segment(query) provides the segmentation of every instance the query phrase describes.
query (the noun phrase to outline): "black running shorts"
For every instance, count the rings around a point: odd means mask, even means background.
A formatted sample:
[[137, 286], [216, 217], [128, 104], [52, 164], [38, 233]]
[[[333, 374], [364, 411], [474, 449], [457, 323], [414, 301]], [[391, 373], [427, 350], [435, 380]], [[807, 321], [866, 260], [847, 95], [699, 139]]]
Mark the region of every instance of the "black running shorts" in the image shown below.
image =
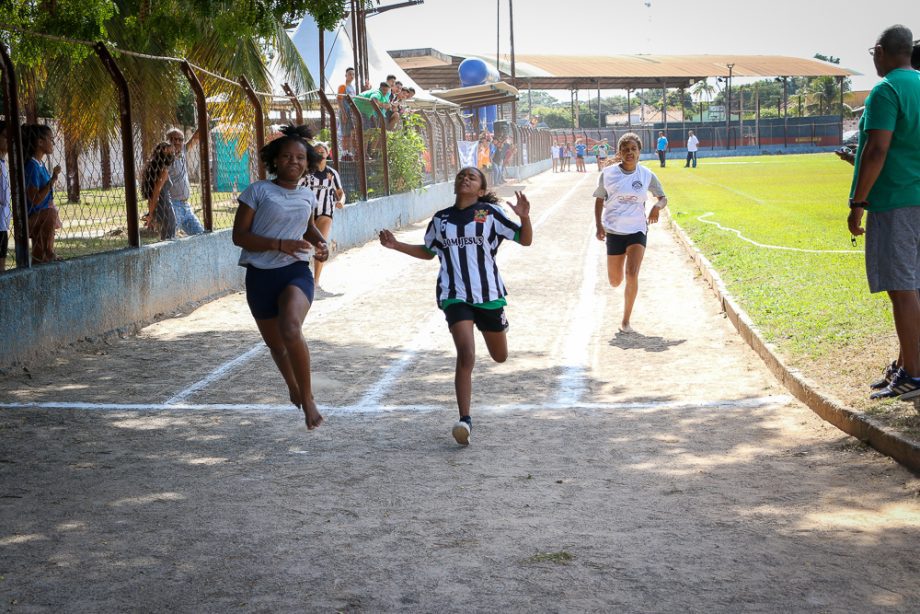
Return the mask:
[[468, 320], [473, 322], [480, 331], [487, 332], [505, 332], [509, 327], [504, 308], [492, 309], [485, 309], [466, 303], [454, 303], [445, 308], [444, 312], [449, 328], [458, 322]]
[[625, 254], [627, 249], [630, 245], [639, 244], [646, 247], [647, 237], [646, 233], [640, 231], [632, 234], [622, 235], [606, 233], [607, 256], [621, 255]]

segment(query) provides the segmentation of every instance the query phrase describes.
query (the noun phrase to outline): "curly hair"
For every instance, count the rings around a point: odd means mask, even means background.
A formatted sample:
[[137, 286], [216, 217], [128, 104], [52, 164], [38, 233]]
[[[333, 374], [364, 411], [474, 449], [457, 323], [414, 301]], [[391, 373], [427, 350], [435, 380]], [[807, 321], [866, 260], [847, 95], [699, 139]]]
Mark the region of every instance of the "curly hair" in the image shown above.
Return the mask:
[[[473, 171], [478, 175], [481, 183], [481, 189], [487, 190], [487, 180], [485, 174], [478, 168], [474, 166], [471, 166], [462, 168], [455, 178], [455, 185], [456, 182], [464, 171]], [[494, 192], [487, 191], [483, 196], [479, 197], [478, 201], [492, 204], [496, 204], [500, 202], [499, 198]]]
[[167, 142], [163, 141], [156, 145], [152, 154], [145, 166], [142, 173], [141, 193], [144, 198], [151, 198], [158, 179], [164, 169], [171, 165], [175, 157], [173, 146]]
[[314, 133], [305, 125], [296, 126], [288, 125], [280, 128], [282, 136], [275, 139], [266, 145], [259, 151], [259, 155], [267, 170], [274, 175], [278, 174], [276, 160], [283, 146], [291, 142], [296, 142], [303, 145], [307, 154], [308, 168], [313, 168], [321, 159], [310, 144]]
[[631, 141], [635, 142], [641, 152], [642, 148], [642, 143], [641, 139], [638, 134], [633, 132], [629, 132], [624, 134], [618, 139], [617, 144], [617, 151], [619, 151], [625, 143]]

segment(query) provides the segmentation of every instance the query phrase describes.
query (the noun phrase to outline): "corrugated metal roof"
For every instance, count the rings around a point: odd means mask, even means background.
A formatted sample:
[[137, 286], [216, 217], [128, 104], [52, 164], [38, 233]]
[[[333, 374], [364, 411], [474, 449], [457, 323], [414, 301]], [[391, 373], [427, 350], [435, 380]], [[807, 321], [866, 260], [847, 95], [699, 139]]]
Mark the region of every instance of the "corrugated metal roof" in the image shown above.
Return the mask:
[[[753, 78], [819, 76], [849, 77], [860, 73], [818, 60], [785, 56], [747, 55], [622, 55], [588, 56], [534, 55], [516, 55], [516, 85], [523, 88], [538, 89], [609, 89], [674, 88], [687, 87], [707, 77], [727, 77], [729, 73], [728, 65], [732, 64], [732, 76]], [[494, 66], [495, 57], [468, 54], [464, 55], [452, 55], [452, 64], [405, 69], [418, 83], [430, 89], [458, 86], [457, 66], [465, 57], [479, 57]], [[498, 67], [503, 80], [510, 81], [510, 62], [504, 57]]]
[[[732, 75], [741, 77], [809, 76], [851, 76], [859, 73], [818, 60], [783, 56], [741, 55], [634, 55], [588, 56], [520, 55], [516, 58], [516, 72], [518, 77], [537, 76], [578, 77], [643, 77], [674, 78], [728, 76], [728, 65], [733, 64]], [[510, 71], [510, 63], [502, 62], [501, 71]]]

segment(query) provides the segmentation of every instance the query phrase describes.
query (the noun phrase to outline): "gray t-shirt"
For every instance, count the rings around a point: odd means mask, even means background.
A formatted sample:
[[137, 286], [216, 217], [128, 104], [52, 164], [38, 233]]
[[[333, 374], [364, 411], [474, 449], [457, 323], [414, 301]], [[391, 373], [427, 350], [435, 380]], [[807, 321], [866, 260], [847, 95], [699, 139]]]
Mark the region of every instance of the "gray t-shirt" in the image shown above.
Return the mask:
[[[255, 213], [250, 232], [263, 237], [288, 240], [301, 239], [307, 231], [311, 214], [316, 202], [313, 191], [301, 185], [292, 190], [281, 187], [269, 180], [261, 180], [250, 185], [239, 197], [240, 204], [250, 207]], [[279, 268], [300, 261], [310, 261], [312, 252], [298, 252], [295, 257], [277, 250], [257, 252], [242, 249], [239, 261], [240, 266], [250, 265], [262, 269]]]
[[188, 201], [190, 197], [190, 185], [186, 159], [185, 150], [183, 149], [182, 153], [177, 155], [169, 167], [169, 174], [171, 185], [169, 195], [172, 200]]

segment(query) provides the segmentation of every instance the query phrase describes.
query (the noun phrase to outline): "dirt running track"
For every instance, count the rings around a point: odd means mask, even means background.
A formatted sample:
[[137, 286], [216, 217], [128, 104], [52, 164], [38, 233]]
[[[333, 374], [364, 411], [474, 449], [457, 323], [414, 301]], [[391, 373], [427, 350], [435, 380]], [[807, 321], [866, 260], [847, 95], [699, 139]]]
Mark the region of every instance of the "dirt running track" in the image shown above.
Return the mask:
[[[505, 243], [499, 258], [509, 292], [510, 360], [493, 365], [481, 344], [474, 382], [472, 446], [461, 450], [448, 434], [456, 415], [452, 392], [453, 350], [445, 323], [434, 303], [435, 262], [418, 261], [371, 244], [340, 255], [324, 270], [325, 297], [315, 303], [306, 325], [324, 426], [306, 433], [301, 413], [285, 405], [284, 384], [259, 341], [241, 293], [151, 325], [135, 338], [76, 348], [0, 380], [0, 598], [10, 612], [315, 612], [496, 611], [529, 612], [916, 612], [920, 598], [920, 479], [824, 423], [785, 392], [735, 334], [665, 226], [652, 228], [633, 325], [640, 334], [616, 334], [623, 293], [606, 285], [602, 244], [593, 238], [592, 192], [596, 174], [543, 174], [525, 183], [538, 227], [532, 248]], [[400, 239], [420, 241], [424, 223], [399, 233]]]

